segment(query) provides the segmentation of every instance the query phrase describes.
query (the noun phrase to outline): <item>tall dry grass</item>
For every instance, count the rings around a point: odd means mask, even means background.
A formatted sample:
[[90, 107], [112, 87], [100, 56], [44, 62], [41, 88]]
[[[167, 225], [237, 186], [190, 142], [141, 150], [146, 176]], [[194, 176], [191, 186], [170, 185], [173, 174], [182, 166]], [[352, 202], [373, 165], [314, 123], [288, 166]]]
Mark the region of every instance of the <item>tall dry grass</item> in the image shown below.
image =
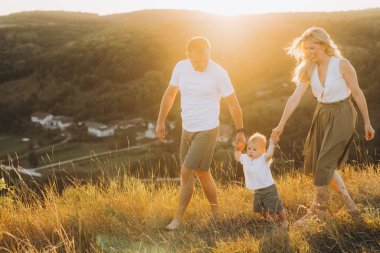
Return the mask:
[[[186, 213], [182, 228], [175, 232], [168, 232], [163, 229], [173, 216], [177, 205], [179, 187], [177, 183], [157, 183], [130, 177], [112, 179], [102, 178], [96, 182], [83, 185], [75, 181], [60, 194], [54, 182], [38, 191], [30, 189], [25, 182], [19, 184], [17, 188], [8, 189], [7, 193], [0, 197], [0, 208], [1, 252], [376, 252], [380, 251], [380, 173], [378, 169], [367, 165], [364, 170], [357, 167], [346, 167], [341, 173], [353, 198], [358, 204], [363, 216], [363, 222], [355, 223], [347, 214], [337, 212], [342, 205], [337, 195], [332, 194], [331, 215], [321, 222], [316, 222], [304, 229], [297, 229], [291, 226], [289, 231], [283, 231], [253, 215], [252, 210], [252, 193], [244, 188], [240, 182], [218, 183], [218, 193], [221, 214], [219, 220], [212, 220], [209, 213], [209, 205], [198, 183], [195, 193]], [[295, 171], [291, 171], [276, 179], [281, 198], [292, 223], [307, 211], [302, 206], [309, 206], [312, 198], [312, 185], [310, 179]]]

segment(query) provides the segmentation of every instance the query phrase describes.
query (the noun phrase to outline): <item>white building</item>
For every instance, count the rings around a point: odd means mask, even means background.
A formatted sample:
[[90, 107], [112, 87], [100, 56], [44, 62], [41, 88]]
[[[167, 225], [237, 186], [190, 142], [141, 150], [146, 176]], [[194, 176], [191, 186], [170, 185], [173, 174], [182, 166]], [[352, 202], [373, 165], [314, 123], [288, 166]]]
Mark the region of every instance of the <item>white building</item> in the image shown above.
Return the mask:
[[88, 122], [86, 124], [88, 128], [88, 133], [92, 135], [94, 135], [98, 137], [104, 137], [113, 136], [115, 133], [114, 127], [110, 127], [110, 126], [95, 122]]
[[134, 127], [145, 127], [146, 125], [146, 120], [143, 118], [133, 118], [135, 119], [124, 120], [118, 123], [120, 129], [122, 129], [122, 130]]
[[61, 116], [54, 116], [51, 122], [51, 124], [54, 128], [58, 128], [62, 130], [64, 130], [68, 127], [72, 125], [74, 122], [73, 117]]
[[170, 130], [173, 130], [174, 129], [176, 125], [174, 121], [170, 121], [168, 120], [167, 122]]
[[31, 120], [32, 122], [41, 124], [43, 126], [48, 126], [52, 119], [53, 119], [53, 115], [45, 112], [34, 112], [31, 116]]
[[155, 129], [156, 128], [155, 124], [154, 124], [150, 122], [149, 124], [148, 122], [148, 128], [145, 132], [144, 134], [145, 138], [154, 139], [156, 138], [156, 134]]
[[31, 117], [31, 121], [35, 123], [41, 124], [44, 128], [49, 129], [56, 129], [65, 130], [67, 127], [71, 126], [74, 122], [73, 117], [63, 116], [54, 116], [50, 114], [43, 112], [34, 112]]

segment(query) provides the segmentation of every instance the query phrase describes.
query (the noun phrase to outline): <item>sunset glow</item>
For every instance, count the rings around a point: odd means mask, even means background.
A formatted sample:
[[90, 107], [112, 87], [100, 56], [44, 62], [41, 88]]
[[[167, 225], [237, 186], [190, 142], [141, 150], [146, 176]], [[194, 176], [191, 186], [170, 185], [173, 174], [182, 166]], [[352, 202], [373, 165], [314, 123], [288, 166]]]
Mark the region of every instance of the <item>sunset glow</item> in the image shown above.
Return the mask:
[[44, 10], [74, 11], [96, 13], [102, 15], [107, 15], [117, 13], [122, 13], [147, 9], [183, 9], [203, 11], [223, 15], [233, 15], [252, 14], [274, 12], [297, 12], [340, 11], [364, 9], [380, 7], [379, 1], [375, 0], [364, 0], [360, 1], [354, 0], [344, 0], [346, 1], [333, 0], [329, 1], [325, 0], [318, 1], [302, 0], [280, 1], [271, 0], [263, 1], [258, 0], [246, 1], [241, 0], [229, 1], [203, 0], [182, 1], [168, 0], [160, 1], [150, 0], [130, 1], [112, 0], [104, 1], [98, 0], [94, 1], [86, 0], [82, 0], [78, 1], [74, 0], [35, 0], [37, 1], [21, 0], [10, 1], [0, 0], [0, 15], [4, 15], [12, 13], [25, 11]]

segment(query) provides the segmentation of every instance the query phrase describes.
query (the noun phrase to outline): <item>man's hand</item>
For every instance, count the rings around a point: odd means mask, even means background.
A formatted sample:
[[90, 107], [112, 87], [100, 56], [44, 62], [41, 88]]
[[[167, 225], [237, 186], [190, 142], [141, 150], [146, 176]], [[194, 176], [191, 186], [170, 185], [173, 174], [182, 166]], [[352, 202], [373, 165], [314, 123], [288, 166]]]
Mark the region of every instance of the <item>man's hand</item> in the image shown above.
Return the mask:
[[[235, 93], [232, 93], [232, 94], [226, 97], [225, 98], [225, 102], [226, 100], [228, 106], [236, 128], [239, 129], [243, 129], [243, 117], [240, 105], [238, 101]], [[236, 135], [235, 148], [240, 151], [244, 150], [245, 146], [245, 139], [244, 134], [242, 131], [238, 131]]]
[[244, 150], [246, 141], [245, 138], [244, 133], [242, 132], [238, 132], [236, 135], [235, 148], [240, 151]]
[[165, 125], [166, 124], [157, 122], [156, 131], [156, 137], [160, 139], [163, 143], [164, 142], [165, 134]]
[[366, 124], [364, 128], [366, 129], [364, 129], [365, 131], [365, 139], [368, 141], [373, 139], [375, 135], [375, 132], [372, 126], [370, 125], [372, 124]]
[[176, 85], [169, 85], [164, 94], [161, 102], [160, 109], [157, 121], [156, 132], [156, 137], [160, 139], [163, 143], [165, 136], [165, 125], [164, 123], [167, 116], [169, 112], [172, 107], [175, 97], [179, 90], [179, 87]]

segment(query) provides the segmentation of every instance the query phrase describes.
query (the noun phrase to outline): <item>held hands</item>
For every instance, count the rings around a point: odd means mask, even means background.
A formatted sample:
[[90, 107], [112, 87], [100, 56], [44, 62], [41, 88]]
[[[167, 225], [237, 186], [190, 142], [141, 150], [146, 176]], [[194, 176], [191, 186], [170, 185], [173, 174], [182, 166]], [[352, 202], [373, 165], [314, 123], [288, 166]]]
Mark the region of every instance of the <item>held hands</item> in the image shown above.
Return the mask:
[[269, 143], [272, 144], [276, 145], [278, 143], [278, 139], [276, 142], [271, 136], [269, 139]]
[[278, 143], [278, 142], [283, 131], [283, 127], [279, 125], [273, 129], [272, 128], [272, 132], [271, 137], [270, 137], [275, 144]]
[[372, 124], [367, 124], [364, 126], [365, 134], [365, 139], [368, 141], [372, 140], [374, 138], [375, 134], [375, 132], [372, 126], [370, 125]]
[[238, 132], [236, 135], [235, 145], [235, 149], [239, 151], [243, 151], [245, 147], [245, 143], [246, 143], [245, 137], [243, 132]]
[[156, 131], [156, 137], [162, 141], [163, 142], [164, 142], [165, 134], [165, 125], [166, 124], [157, 122]]

